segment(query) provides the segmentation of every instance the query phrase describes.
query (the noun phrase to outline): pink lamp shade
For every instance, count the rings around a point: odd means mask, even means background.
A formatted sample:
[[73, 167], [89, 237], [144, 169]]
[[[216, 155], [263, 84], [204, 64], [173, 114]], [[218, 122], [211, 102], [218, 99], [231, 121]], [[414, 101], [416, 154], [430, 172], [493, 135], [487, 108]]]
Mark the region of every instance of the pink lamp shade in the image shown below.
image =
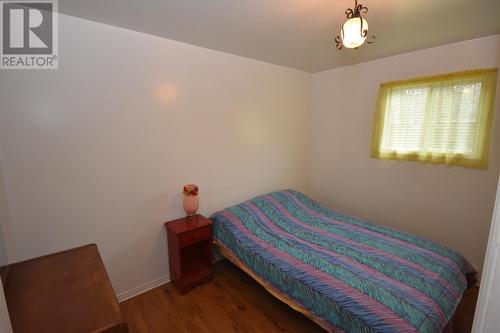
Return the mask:
[[184, 185], [183, 195], [184, 194], [183, 206], [185, 210], [187, 215], [190, 216], [196, 215], [196, 213], [199, 207], [198, 191], [198, 187], [194, 184]]

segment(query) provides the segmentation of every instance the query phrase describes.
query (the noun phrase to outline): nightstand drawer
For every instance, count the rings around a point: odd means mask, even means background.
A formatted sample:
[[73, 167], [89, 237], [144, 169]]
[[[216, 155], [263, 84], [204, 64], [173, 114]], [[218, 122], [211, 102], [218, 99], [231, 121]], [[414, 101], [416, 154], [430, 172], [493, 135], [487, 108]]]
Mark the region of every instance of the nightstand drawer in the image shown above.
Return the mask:
[[212, 227], [208, 226], [191, 231], [179, 234], [179, 247], [185, 247], [190, 245], [201, 241], [208, 240], [211, 236], [211, 228]]

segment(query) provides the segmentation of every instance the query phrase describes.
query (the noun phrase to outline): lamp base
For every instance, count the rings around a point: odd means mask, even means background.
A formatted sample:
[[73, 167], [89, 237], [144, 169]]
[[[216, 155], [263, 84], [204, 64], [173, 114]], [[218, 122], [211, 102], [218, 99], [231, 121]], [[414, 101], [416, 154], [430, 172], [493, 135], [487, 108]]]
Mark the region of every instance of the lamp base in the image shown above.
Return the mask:
[[196, 214], [188, 214], [186, 217], [186, 221], [188, 226], [190, 227], [194, 227], [197, 226], [198, 222], [198, 215]]

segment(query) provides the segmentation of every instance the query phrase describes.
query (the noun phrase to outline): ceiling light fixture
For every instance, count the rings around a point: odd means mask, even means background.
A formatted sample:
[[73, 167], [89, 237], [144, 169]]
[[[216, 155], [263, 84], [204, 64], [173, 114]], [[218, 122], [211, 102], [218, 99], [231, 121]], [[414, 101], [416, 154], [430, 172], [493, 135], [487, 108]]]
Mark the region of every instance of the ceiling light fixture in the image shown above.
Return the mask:
[[375, 43], [375, 36], [367, 37], [368, 33], [368, 22], [361, 15], [368, 13], [368, 8], [358, 4], [358, 0], [355, 0], [355, 4], [354, 9], [348, 8], [345, 12], [347, 20], [342, 26], [340, 36], [338, 34], [335, 39], [337, 51], [344, 47], [349, 48], [357, 48], [362, 45], [365, 41], [369, 44]]

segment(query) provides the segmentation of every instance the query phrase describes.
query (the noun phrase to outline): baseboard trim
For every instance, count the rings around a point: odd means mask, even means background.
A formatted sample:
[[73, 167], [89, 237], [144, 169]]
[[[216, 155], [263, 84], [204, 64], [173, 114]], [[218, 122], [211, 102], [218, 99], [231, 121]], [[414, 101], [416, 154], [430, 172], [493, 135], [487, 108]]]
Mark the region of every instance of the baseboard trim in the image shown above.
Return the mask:
[[150, 290], [160, 286], [171, 281], [168, 275], [164, 275], [164, 276], [149, 282], [143, 284], [129, 290], [121, 293], [117, 295], [118, 302], [122, 302], [136, 296], [146, 292]]

